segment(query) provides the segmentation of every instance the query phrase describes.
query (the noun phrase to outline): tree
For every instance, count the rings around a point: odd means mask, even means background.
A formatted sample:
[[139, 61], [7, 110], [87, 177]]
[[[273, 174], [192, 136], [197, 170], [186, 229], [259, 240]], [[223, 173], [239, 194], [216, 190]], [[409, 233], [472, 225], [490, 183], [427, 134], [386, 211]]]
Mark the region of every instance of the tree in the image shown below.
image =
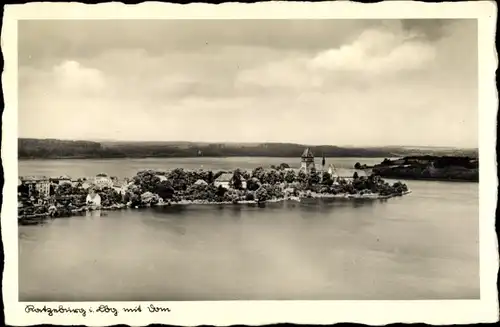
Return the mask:
[[255, 196], [258, 202], [263, 202], [267, 200], [268, 199], [268, 195], [267, 191], [265, 187], [262, 186], [256, 191]]
[[321, 184], [322, 183], [323, 185], [330, 186], [333, 184], [333, 180], [331, 176], [328, 172], [323, 172]]
[[267, 183], [273, 185], [279, 182], [279, 175], [277, 171], [274, 169], [272, 169], [265, 173], [265, 176], [263, 180], [260, 180], [264, 183]]
[[72, 186], [71, 184], [66, 184], [66, 183], [57, 187], [56, 191], [55, 189], [55, 194], [59, 196], [70, 195], [73, 193]]
[[188, 177], [186, 172], [181, 168], [177, 168], [173, 170], [168, 174], [168, 179], [171, 180], [172, 185], [175, 190], [178, 190], [185, 191], [188, 185]]
[[261, 167], [256, 167], [252, 172], [252, 177], [254, 177], [260, 180], [261, 181], [263, 181], [263, 176], [264, 178], [265, 173], [264, 169]]
[[217, 189], [217, 196], [221, 197], [225, 196], [224, 195], [227, 191], [228, 190], [220, 185], [219, 186]]
[[361, 169], [361, 164], [358, 162], [356, 162], [356, 164], [354, 166], [355, 169]]
[[242, 185], [241, 174], [237, 171], [235, 171], [231, 180], [232, 187], [238, 190], [240, 190], [242, 189]]
[[142, 202], [140, 194], [134, 192], [130, 194], [130, 201], [132, 206], [141, 206], [142, 204]]
[[212, 184], [214, 180], [214, 176], [212, 171], [209, 171], [208, 174], [207, 179], [207, 183], [211, 184], [211, 182]]
[[251, 178], [252, 177], [250, 173], [248, 173], [248, 170], [247, 172], [246, 170], [242, 172], [242, 175], [245, 180], [247, 180]]
[[141, 171], [137, 173], [133, 180], [135, 185], [139, 186], [143, 193], [144, 192], [154, 192], [160, 180], [154, 171], [148, 170], [144, 170], [146, 171]]
[[359, 177], [357, 172], [354, 172], [353, 177], [353, 179], [358, 179]]
[[308, 185], [315, 185], [320, 183], [321, 179], [319, 174], [315, 168], [312, 168], [309, 174], [308, 179], [307, 181]]
[[281, 163], [278, 167], [279, 170], [282, 170], [290, 168], [290, 166], [286, 163]]
[[18, 186], [18, 193], [21, 193], [21, 196], [24, 197], [29, 197], [29, 187], [25, 184], [20, 184], [22, 185]]
[[291, 183], [295, 182], [296, 176], [295, 172], [292, 170], [287, 170], [285, 174], [285, 178], [284, 178], [287, 183]]
[[49, 196], [52, 196], [56, 194], [56, 187], [55, 185], [51, 183], [50, 186], [49, 192]]
[[168, 199], [172, 199], [175, 193], [175, 191], [173, 187], [171, 182], [168, 180], [159, 183], [154, 191], [154, 193], [158, 194], [161, 198], [165, 200]]
[[101, 197], [101, 204], [104, 206], [109, 206], [121, 202], [122, 197], [115, 189], [107, 187], [104, 188], [98, 192], [100, 197]]
[[251, 191], [255, 191], [259, 188], [261, 184], [259, 180], [255, 177], [248, 179], [247, 182], [247, 190]]
[[306, 184], [308, 180], [308, 177], [306, 173], [302, 170], [300, 170], [297, 176], [297, 180], [302, 184]]
[[253, 193], [250, 192], [245, 195], [245, 200], [249, 201], [253, 201], [255, 198]]

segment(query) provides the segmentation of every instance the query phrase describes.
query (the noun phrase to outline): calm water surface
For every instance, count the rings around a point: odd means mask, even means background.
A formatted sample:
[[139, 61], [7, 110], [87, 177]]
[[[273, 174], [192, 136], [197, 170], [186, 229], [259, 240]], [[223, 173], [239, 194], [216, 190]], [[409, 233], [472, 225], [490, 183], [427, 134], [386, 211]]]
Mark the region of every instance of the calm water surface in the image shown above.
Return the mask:
[[[116, 176], [121, 178], [134, 176], [139, 171], [145, 169], [167, 170], [181, 167], [185, 169], [233, 169], [237, 168], [248, 169], [253, 169], [259, 166], [266, 167], [283, 163], [287, 163], [292, 167], [300, 168], [300, 158], [247, 157], [210, 158], [204, 157], [197, 157], [193, 158], [166, 158], [128, 159], [106, 159], [98, 160], [80, 159], [70, 160], [25, 160], [19, 161], [19, 175], [40, 175], [53, 176], [68, 175], [75, 178], [93, 176], [100, 173], [106, 173], [112, 176]], [[354, 163], [359, 162], [362, 164], [373, 165], [381, 162], [385, 158], [327, 158], [326, 163], [328, 166], [331, 162], [339, 170], [339, 174], [346, 173], [352, 175]], [[322, 160], [317, 158], [315, 163], [319, 164]]]
[[[417, 181], [406, 181], [413, 194], [384, 201], [309, 201], [302, 203], [289, 202], [265, 205], [211, 206], [192, 206], [118, 211], [97, 215], [52, 220], [42, 225], [19, 227], [19, 288], [21, 301], [129, 301], [290, 299], [303, 300], [316, 299], [351, 300], [468, 299], [479, 298], [478, 197], [478, 184]], [[201, 165], [208, 169], [253, 168], [259, 165], [279, 164], [284, 161], [293, 164], [296, 159], [270, 158], [191, 158], [184, 159], [20, 161], [19, 171], [22, 176], [31, 174], [89, 176], [102, 172], [124, 177], [144, 168], [197, 168]], [[351, 174], [354, 162], [375, 163], [380, 159], [343, 159], [327, 159]]]

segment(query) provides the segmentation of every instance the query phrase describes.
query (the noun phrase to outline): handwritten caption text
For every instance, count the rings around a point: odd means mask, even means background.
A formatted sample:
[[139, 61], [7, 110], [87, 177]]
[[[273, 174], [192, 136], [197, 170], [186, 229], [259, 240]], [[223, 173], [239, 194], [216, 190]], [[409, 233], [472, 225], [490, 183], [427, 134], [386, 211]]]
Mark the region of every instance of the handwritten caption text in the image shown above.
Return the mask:
[[57, 314], [77, 314], [81, 315], [85, 317], [89, 314], [110, 314], [116, 316], [121, 312], [128, 313], [140, 313], [144, 312], [155, 313], [166, 313], [171, 312], [170, 308], [160, 306], [151, 304], [144, 308], [140, 305], [133, 307], [126, 307], [118, 308], [107, 305], [99, 305], [96, 307], [87, 307], [89, 308], [77, 307], [78, 308], [73, 307], [60, 305], [56, 307], [53, 307], [45, 305], [42, 307], [37, 307], [33, 305], [26, 305], [25, 310], [26, 313], [46, 314], [51, 317]]

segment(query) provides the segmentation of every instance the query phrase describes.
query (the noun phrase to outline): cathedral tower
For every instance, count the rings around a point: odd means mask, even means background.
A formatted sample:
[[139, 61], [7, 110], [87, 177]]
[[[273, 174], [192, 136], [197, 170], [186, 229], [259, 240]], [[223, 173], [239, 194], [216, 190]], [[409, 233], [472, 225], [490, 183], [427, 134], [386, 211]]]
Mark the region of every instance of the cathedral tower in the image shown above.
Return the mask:
[[309, 173], [311, 169], [311, 168], [315, 168], [314, 156], [312, 152], [309, 148], [306, 148], [303, 153], [301, 157], [301, 170], [306, 171], [304, 172]]

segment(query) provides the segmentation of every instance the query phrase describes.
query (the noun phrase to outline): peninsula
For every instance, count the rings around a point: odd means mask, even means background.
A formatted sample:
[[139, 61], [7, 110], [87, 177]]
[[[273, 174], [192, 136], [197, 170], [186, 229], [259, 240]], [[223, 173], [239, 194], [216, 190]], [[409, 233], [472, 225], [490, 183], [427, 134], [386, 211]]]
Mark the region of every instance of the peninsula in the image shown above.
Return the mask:
[[374, 174], [387, 178], [396, 178], [422, 180], [460, 181], [479, 182], [479, 162], [477, 157], [459, 156], [433, 156], [427, 155], [425, 156], [409, 156], [394, 160], [386, 159], [379, 164], [372, 167], [356, 164], [354, 169], [371, 169]]

